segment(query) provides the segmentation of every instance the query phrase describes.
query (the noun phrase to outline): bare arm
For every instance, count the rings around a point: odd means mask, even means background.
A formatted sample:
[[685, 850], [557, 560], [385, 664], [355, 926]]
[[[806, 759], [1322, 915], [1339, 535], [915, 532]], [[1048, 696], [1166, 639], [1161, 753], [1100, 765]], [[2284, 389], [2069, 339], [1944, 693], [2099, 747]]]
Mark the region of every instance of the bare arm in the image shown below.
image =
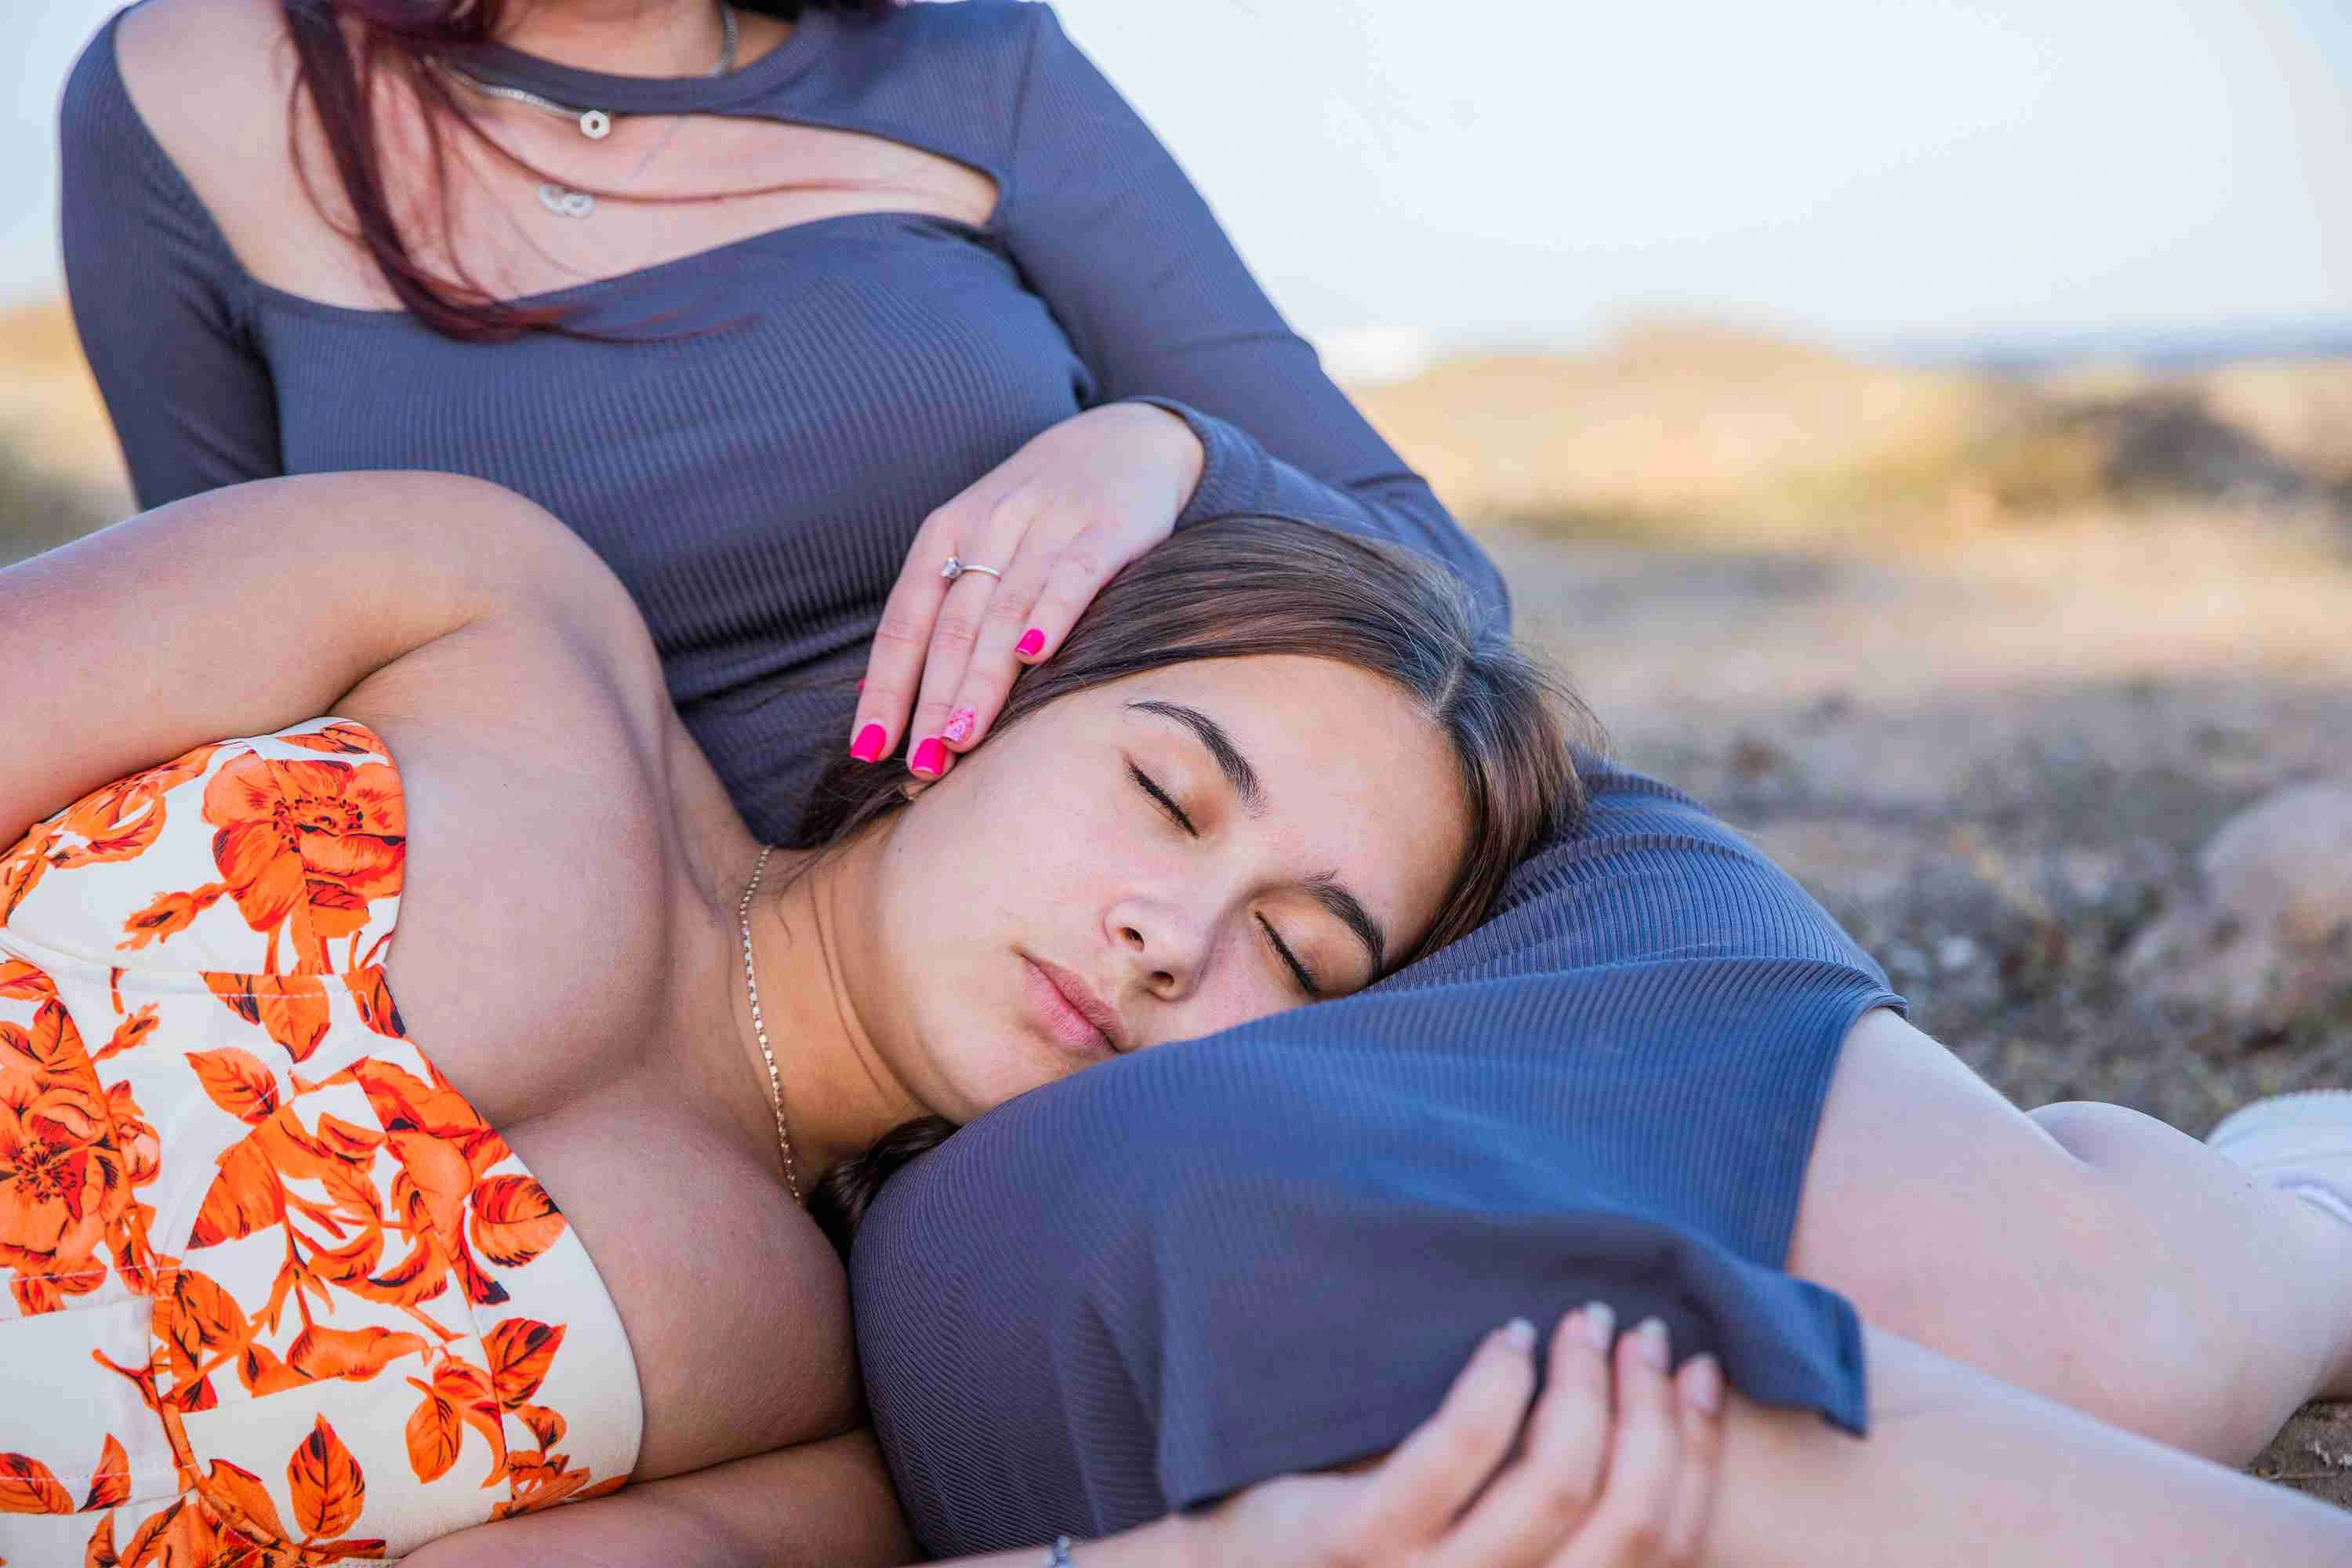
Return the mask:
[[526, 623], [604, 646], [643, 647], [646, 636], [625, 593], [589, 549], [537, 506], [482, 481], [427, 474], [356, 474], [271, 479], [220, 489], [170, 504], [0, 573], [0, 845], [12, 841], [32, 822], [110, 780], [223, 735], [262, 733], [333, 710], [358, 683], [412, 653], [466, 630]]
[[910, 1562], [917, 1556], [870, 1432], [860, 1431], [628, 1489], [614, 1496], [480, 1526], [446, 1537], [405, 1558], [412, 1568], [505, 1568], [522, 1561], [550, 1568], [608, 1568], [658, 1564], [662, 1568], [747, 1568], [770, 1563], [887, 1564]]
[[[636, 1487], [607, 1498], [468, 1530], [443, 1539], [404, 1559], [414, 1568], [506, 1568], [520, 1561], [553, 1568], [763, 1568], [780, 1564], [881, 1565], [912, 1563], [920, 1555], [902, 1520], [874, 1438], [862, 1429], [843, 1436]], [[1192, 1568], [1180, 1520], [1165, 1521], [1086, 1547], [1088, 1568]], [[989, 1568], [1033, 1568], [1040, 1553], [1024, 1551], [960, 1561]]]
[[[1552, 1568], [1677, 1568], [1696, 1561], [1716, 1489], [1721, 1382], [1711, 1357], [1695, 1357], [1671, 1374], [1664, 1325], [1650, 1324], [1614, 1342], [1607, 1315], [1580, 1310], [1563, 1319], [1542, 1353], [1533, 1326], [1518, 1321], [1485, 1337], [1435, 1413], [1391, 1452], [1328, 1473], [1273, 1478], [1200, 1512], [1169, 1517], [1077, 1548], [1084, 1568], [1209, 1568], [1231, 1561], [1278, 1568], [1345, 1563], [1358, 1568], [1546, 1563]], [[768, 1568], [793, 1563], [896, 1564], [916, 1556], [871, 1434], [860, 1431], [448, 1537], [405, 1559], [416, 1568], [499, 1568], [520, 1560], [557, 1568]], [[1035, 1568], [1044, 1554], [1032, 1548], [955, 1560], [976, 1568]], [[1547, 1362], [1544, 1392], [1535, 1396], [1538, 1354]]]

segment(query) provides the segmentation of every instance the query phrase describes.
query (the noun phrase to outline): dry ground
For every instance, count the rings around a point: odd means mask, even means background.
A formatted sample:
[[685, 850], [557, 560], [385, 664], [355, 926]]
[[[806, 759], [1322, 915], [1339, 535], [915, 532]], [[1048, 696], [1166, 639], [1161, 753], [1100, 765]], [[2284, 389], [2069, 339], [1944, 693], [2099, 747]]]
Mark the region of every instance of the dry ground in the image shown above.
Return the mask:
[[[1920, 1024], [2022, 1105], [2085, 1098], [2126, 1103], [2198, 1133], [2246, 1099], [2295, 1088], [2352, 1086], [2352, 1002], [2270, 1039], [2247, 1042], [2213, 1016], [2142, 1004], [2115, 972], [2127, 939], [2193, 881], [2191, 855], [2222, 816], [2286, 781], [2352, 775], [2352, 562], [2343, 545], [2259, 515], [2186, 511], [2084, 518], [1956, 546], [1885, 552], [1692, 552], [1520, 528], [1487, 533], [1515, 587], [1521, 628], [1549, 649], [1608, 726], [1617, 754], [1696, 794], [1797, 875], [1888, 968]], [[2352, 1507], [2352, 1406], [2312, 1407], [2265, 1455], [2258, 1469]]]
[[[2193, 882], [2192, 854], [2224, 816], [2290, 781], [2352, 778], [2352, 363], [2253, 363], [2177, 377], [2094, 365], [2026, 382], [1862, 364], [1790, 344], [1672, 324], [1640, 328], [1595, 356], [1457, 361], [1404, 384], [1363, 390], [1366, 409], [1485, 539], [1512, 578], [1521, 628], [1551, 651], [1610, 729], [1619, 755], [1695, 793], [1787, 865], [1888, 967], [1920, 1023], [2021, 1104], [2090, 1098], [2132, 1105], [2198, 1133], [2245, 1099], [2294, 1088], [2352, 1084], [2352, 997], [2252, 1041], [2211, 1015], [2149, 1006], [2116, 973], [2124, 944]], [[121, 513], [128, 503], [110, 437], [59, 311], [0, 316], [0, 562]], [[2310, 1407], [2255, 1468], [2352, 1507], [2352, 1406]]]

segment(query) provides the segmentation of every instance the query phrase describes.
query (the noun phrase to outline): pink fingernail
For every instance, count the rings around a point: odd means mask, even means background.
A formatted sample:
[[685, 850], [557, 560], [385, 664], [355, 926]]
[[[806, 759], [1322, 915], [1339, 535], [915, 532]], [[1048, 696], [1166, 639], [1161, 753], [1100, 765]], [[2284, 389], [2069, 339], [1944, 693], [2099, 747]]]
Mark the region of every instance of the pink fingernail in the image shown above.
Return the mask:
[[856, 681], [855, 689], [862, 692], [863, 688], [866, 681], [862, 678]]
[[910, 771], [920, 776], [936, 777], [943, 771], [946, 764], [946, 751], [940, 737], [935, 735], [925, 739], [916, 747], [909, 763]]
[[976, 723], [976, 714], [968, 708], [956, 711], [942, 731], [943, 737], [950, 742], [961, 743], [969, 738]]
[[1719, 1411], [1722, 1401], [1723, 1382], [1719, 1367], [1712, 1356], [1704, 1353], [1694, 1358], [1685, 1369], [1684, 1389], [1685, 1396], [1694, 1406], [1705, 1414], [1713, 1415]]
[[849, 752], [856, 760], [866, 763], [877, 761], [885, 752], [887, 740], [886, 731], [878, 723], [868, 723], [858, 733]]
[[1034, 657], [1044, 648], [1046, 635], [1041, 629], [1034, 627], [1025, 632], [1016, 646], [1015, 651], [1018, 656], [1025, 658]]

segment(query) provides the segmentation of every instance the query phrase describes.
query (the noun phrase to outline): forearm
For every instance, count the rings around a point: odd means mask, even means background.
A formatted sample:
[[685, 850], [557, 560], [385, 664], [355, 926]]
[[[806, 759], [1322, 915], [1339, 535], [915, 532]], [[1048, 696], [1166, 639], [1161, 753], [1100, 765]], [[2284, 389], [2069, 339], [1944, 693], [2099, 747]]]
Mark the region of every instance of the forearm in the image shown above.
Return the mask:
[[[521, 1561], [548, 1568], [795, 1568], [803, 1563], [834, 1568], [884, 1567], [919, 1561], [871, 1433], [862, 1431], [626, 1489], [610, 1498], [486, 1525], [446, 1538], [404, 1559], [411, 1568], [502, 1568]], [[1074, 1549], [1073, 1560], [1087, 1568], [1205, 1568], [1193, 1526], [1180, 1517], [1171, 1518]], [[1044, 1550], [1024, 1549], [954, 1561], [991, 1568], [1038, 1568]]]
[[[1202, 470], [1176, 527], [1245, 512], [1281, 517], [1406, 545], [1451, 565], [1493, 613], [1507, 621], [1507, 593], [1499, 573], [1426, 484], [1366, 429], [1346, 460], [1334, 451], [1325, 466], [1347, 469], [1343, 478], [1328, 479], [1272, 455], [1255, 435], [1225, 418], [1171, 397], [1147, 395], [1130, 400], [1151, 404], [1184, 421], [1203, 449]], [[1318, 373], [1293, 401], [1321, 431], [1362, 421], [1341, 394]]]
[[480, 482], [433, 475], [352, 475], [273, 480], [214, 491], [162, 508], [0, 573], [0, 845], [89, 788], [222, 735], [258, 733], [328, 711], [367, 675], [509, 603], [536, 582], [578, 579], [592, 595], [602, 566], [558, 524], [519, 498]]
[[1258, 512], [1395, 541], [1447, 562], [1498, 616], [1507, 608], [1498, 574], [1434, 496], [1324, 373], [1314, 349], [1285, 322], [1176, 161], [1043, 6], [1032, 8], [1033, 52], [1021, 100], [1013, 173], [997, 225], [1031, 284], [1045, 300], [1094, 378], [1097, 401], [1149, 400], [1187, 419], [1207, 455], [1202, 480], [1177, 526], [1237, 512]]

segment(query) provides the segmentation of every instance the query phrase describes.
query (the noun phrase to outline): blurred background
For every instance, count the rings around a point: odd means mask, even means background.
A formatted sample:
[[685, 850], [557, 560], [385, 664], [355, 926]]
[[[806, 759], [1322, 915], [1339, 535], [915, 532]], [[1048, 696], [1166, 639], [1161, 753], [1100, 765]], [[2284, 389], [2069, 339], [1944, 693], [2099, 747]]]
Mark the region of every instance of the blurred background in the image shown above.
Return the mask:
[[[2020, 1100], [2116, 1099], [2196, 1131], [2253, 1094], [2352, 1083], [2352, 14], [2336, 0], [1814, 0], [1411, 5], [1402, 0], [1060, 0], [1064, 23], [1145, 113], [1202, 187], [1268, 289], [1373, 418], [1507, 566], [1523, 629], [1555, 655], [1631, 761], [1694, 792], [1788, 865], [1887, 965], [1920, 1023]], [[0, 193], [0, 561], [126, 511], [118, 458], [59, 300], [54, 156], [9, 159]], [[105, 0], [3, 0], [16, 67], [14, 145], [53, 148], [56, 96]], [[2271, 1473], [2352, 1500], [2352, 1428], [2313, 1414], [2263, 1460]]]

